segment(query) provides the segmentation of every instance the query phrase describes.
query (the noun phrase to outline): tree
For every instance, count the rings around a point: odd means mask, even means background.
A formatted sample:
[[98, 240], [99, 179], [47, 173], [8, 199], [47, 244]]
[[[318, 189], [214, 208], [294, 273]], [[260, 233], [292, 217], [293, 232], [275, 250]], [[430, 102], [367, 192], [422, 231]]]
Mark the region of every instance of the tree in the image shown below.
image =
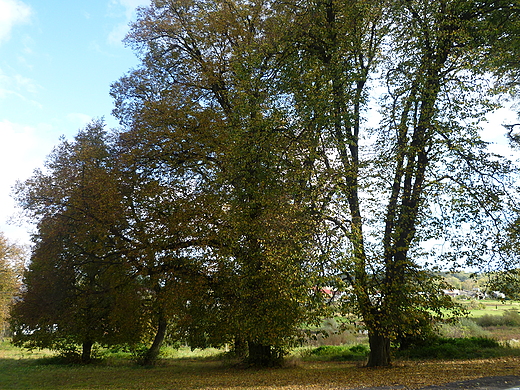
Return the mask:
[[[486, 144], [479, 138], [478, 118], [493, 108], [488, 98], [492, 95], [481, 75], [489, 69], [479, 56], [485, 47], [474, 34], [483, 19], [489, 20], [504, 11], [504, 4], [449, 1], [431, 2], [389, 1], [373, 2], [357, 1], [346, 5], [333, 1], [308, 2], [295, 8], [294, 51], [288, 62], [285, 92], [295, 99], [296, 117], [302, 129], [317, 132], [320, 142], [316, 147], [314, 164], [330, 182], [322, 219], [336, 231], [344, 232], [346, 252], [342, 273], [352, 288], [351, 305], [362, 318], [369, 332], [370, 348], [368, 366], [390, 365], [390, 343], [405, 334], [422, 330], [420, 323], [426, 323], [441, 315], [441, 307], [454, 308], [452, 302], [441, 293], [443, 285], [418, 263], [421, 242], [442, 238], [450, 241], [458, 257], [475, 264], [499, 246], [502, 217], [508, 217], [502, 206], [508, 197], [508, 175], [512, 167], [506, 160], [486, 152]], [[386, 90], [381, 110], [383, 117], [378, 130], [371, 131], [363, 126], [370, 83], [374, 84], [378, 74]], [[472, 233], [461, 233], [468, 228]]]
[[[309, 261], [309, 252], [305, 245], [310, 239], [314, 221], [307, 212], [306, 189], [300, 185], [309, 179], [303, 167], [305, 146], [297, 142], [299, 130], [290, 126], [290, 107], [276, 89], [277, 69], [277, 42], [283, 21], [275, 11], [275, 3], [230, 1], [220, 2], [157, 2], [142, 11], [127, 40], [142, 54], [142, 67], [114, 84], [112, 93], [116, 100], [115, 114], [127, 128], [123, 136], [137, 142], [131, 153], [138, 157], [137, 167], [143, 174], [142, 180], [159, 182], [157, 197], [166, 200], [165, 207], [174, 207], [182, 194], [189, 194], [193, 212], [186, 221], [184, 232], [191, 239], [182, 241], [196, 253], [204, 253], [208, 290], [218, 304], [212, 306], [225, 320], [220, 326], [221, 336], [247, 343], [250, 363], [264, 365], [275, 364], [287, 344], [297, 336], [299, 325], [308, 318], [313, 280], [305, 277], [304, 270]], [[146, 212], [155, 215], [155, 205]], [[165, 238], [171, 244], [180, 240]]]
[[14, 342], [19, 345], [68, 351], [74, 351], [77, 345], [82, 346], [81, 361], [90, 362], [93, 344], [134, 343], [140, 339], [142, 328], [140, 287], [131, 277], [134, 271], [121, 248], [119, 231], [123, 230], [126, 223], [120, 205], [121, 195], [111, 168], [113, 164], [103, 123], [99, 121], [90, 124], [76, 136], [74, 142], [62, 141], [50, 156], [46, 163], [47, 172], [36, 171], [32, 178], [17, 186], [17, 200], [37, 225], [37, 233], [32, 237], [35, 245], [31, 257], [31, 263], [24, 279], [25, 291], [13, 309]]
[[26, 249], [18, 244], [9, 241], [5, 235], [0, 232], [0, 338], [6, 335], [8, 328], [9, 311], [14, 299], [19, 293], [21, 278], [22, 277], [26, 254]]

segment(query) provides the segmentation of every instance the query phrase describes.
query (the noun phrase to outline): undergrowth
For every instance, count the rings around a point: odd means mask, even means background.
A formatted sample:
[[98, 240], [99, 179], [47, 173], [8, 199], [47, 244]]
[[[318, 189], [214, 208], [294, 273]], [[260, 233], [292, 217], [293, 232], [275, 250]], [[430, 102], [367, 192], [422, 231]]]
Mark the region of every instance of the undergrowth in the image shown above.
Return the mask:
[[315, 348], [307, 349], [305, 353], [302, 353], [303, 360], [333, 361], [358, 361], [366, 359], [369, 349], [367, 345], [358, 344], [360, 345], [341, 345], [337, 346], [329, 345], [325, 345]]
[[397, 351], [396, 355], [401, 358], [418, 359], [471, 359], [488, 358], [513, 355], [520, 356], [520, 350], [511, 348], [501, 344], [496, 340], [483, 337], [455, 338], [436, 337], [426, 341], [421, 345], [416, 345], [411, 348], [405, 350]]
[[481, 317], [474, 319], [475, 323], [482, 327], [501, 326], [520, 327], [520, 314], [515, 310], [509, 310], [504, 312], [501, 316], [491, 315], [487, 314]]

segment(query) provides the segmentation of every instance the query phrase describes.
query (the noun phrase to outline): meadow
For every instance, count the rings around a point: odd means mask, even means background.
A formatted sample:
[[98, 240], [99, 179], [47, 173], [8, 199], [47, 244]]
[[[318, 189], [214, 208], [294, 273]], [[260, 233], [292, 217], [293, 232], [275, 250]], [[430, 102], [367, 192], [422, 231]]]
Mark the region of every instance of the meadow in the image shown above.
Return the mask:
[[[470, 344], [462, 340], [459, 345], [453, 347], [454, 338], [445, 345], [430, 346], [426, 357], [395, 356], [393, 366], [389, 368], [369, 369], [363, 367], [367, 346], [362, 344], [309, 346], [295, 349], [288, 358], [285, 368], [258, 370], [242, 368], [222, 350], [213, 349], [192, 351], [187, 348], [166, 348], [159, 364], [151, 369], [135, 365], [130, 354], [113, 351], [103, 351], [95, 363], [88, 365], [65, 364], [49, 351], [35, 351], [31, 352], [14, 347], [6, 340], [0, 343], [0, 389], [34, 390], [97, 389], [230, 389], [234, 390], [273, 389], [350, 389], [381, 386], [400, 386], [412, 389], [432, 385], [487, 376], [516, 375], [520, 372], [520, 345], [512, 345], [511, 340], [515, 334], [520, 340], [520, 326], [503, 325], [486, 327], [475, 325], [468, 326], [488, 333], [482, 339], [466, 333]], [[487, 316], [496, 321], [520, 307], [519, 303], [503, 303], [499, 301], [484, 301], [485, 307], [471, 310], [471, 317], [476, 320]], [[450, 356], [464, 350], [466, 355]], [[499, 345], [487, 342], [492, 339], [499, 341]], [[356, 334], [355, 342], [362, 340]], [[460, 324], [460, 329], [468, 325]], [[441, 355], [434, 357], [439, 350]]]
[[516, 301], [506, 300], [505, 301], [499, 300], [495, 300], [485, 299], [487, 300], [475, 301], [471, 301], [476, 303], [476, 305], [469, 305], [470, 309], [469, 318], [476, 318], [481, 317], [485, 315], [491, 315], [498, 316], [503, 315], [505, 311], [514, 310], [520, 312], [520, 302]]

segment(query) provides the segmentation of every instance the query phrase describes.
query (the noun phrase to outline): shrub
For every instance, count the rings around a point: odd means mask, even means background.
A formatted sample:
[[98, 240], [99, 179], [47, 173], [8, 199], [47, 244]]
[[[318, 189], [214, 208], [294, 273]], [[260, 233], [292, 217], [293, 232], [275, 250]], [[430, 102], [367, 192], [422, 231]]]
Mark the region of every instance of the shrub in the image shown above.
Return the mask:
[[520, 327], [520, 315], [518, 311], [514, 310], [509, 310], [505, 312], [504, 312], [502, 316], [503, 317], [504, 325], [507, 326], [516, 327]]
[[369, 350], [367, 345], [344, 346], [337, 346], [325, 345], [315, 348], [310, 351], [309, 355], [320, 360], [346, 361], [357, 360], [363, 360], [366, 356]]
[[507, 310], [500, 316], [491, 315], [487, 314], [481, 317], [475, 319], [475, 322], [482, 327], [501, 326], [520, 327], [520, 314], [515, 310]]
[[438, 332], [441, 337], [452, 338], [475, 337], [490, 337], [490, 332], [482, 328], [483, 327], [473, 319], [466, 318], [462, 318], [457, 321], [453, 323], [445, 324], [441, 325]]
[[504, 348], [495, 340], [483, 337], [457, 338], [446, 338], [439, 337], [430, 339], [427, 344], [421, 346], [416, 346], [415, 348], [399, 352], [400, 356], [411, 358], [428, 359], [464, 359], [479, 358], [499, 356], [503, 353]]
[[358, 330], [351, 324], [342, 322], [332, 318], [324, 320], [319, 329], [318, 329], [310, 333], [313, 334], [304, 342], [308, 345], [315, 346], [332, 345], [337, 346], [356, 343], [357, 339], [356, 335]]
[[486, 308], [485, 304], [483, 302], [473, 299], [471, 299], [463, 304], [468, 310], [482, 310]]

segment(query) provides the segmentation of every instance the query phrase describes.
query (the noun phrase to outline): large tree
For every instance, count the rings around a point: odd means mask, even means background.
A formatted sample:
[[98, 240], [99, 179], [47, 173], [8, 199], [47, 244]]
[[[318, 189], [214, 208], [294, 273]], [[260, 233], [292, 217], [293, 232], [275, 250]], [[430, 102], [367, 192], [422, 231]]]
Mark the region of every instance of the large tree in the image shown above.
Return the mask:
[[276, 362], [289, 341], [296, 337], [300, 324], [309, 318], [312, 296], [312, 280], [304, 267], [310, 265], [308, 245], [313, 224], [312, 214], [308, 212], [308, 173], [303, 167], [307, 161], [298, 129], [290, 125], [292, 108], [276, 88], [279, 66], [278, 43], [284, 22], [284, 14], [276, 14], [275, 3], [230, 1], [202, 2], [157, 1], [143, 10], [127, 39], [142, 55], [142, 66], [114, 85], [113, 94], [116, 99], [116, 115], [126, 127], [123, 138], [136, 140], [136, 147], [132, 152], [139, 170], [149, 179], [162, 183], [157, 195], [166, 201], [174, 199], [161, 193], [179, 193], [178, 187], [191, 196], [189, 209], [194, 211], [184, 230], [192, 249], [204, 254], [209, 263], [207, 277], [223, 321], [219, 328], [230, 338], [247, 346], [249, 360], [255, 364], [269, 365]]
[[[486, 70], [490, 69], [482, 58], [486, 46], [475, 33], [483, 22], [504, 14], [510, 2], [420, 1], [357, 1], [346, 4], [332, 0], [302, 2], [292, 8], [295, 23], [291, 28], [296, 34], [291, 43], [295, 49], [287, 64], [285, 92], [295, 100], [295, 118], [304, 130], [317, 132], [319, 141], [314, 154], [314, 165], [328, 181], [329, 200], [322, 208], [322, 217], [334, 230], [343, 232], [346, 251], [344, 265], [338, 270], [352, 287], [351, 302], [355, 311], [360, 314], [369, 332], [370, 347], [369, 366], [390, 365], [390, 342], [421, 331], [436, 316], [441, 316], [440, 307], [452, 307], [451, 301], [441, 294], [442, 284], [430, 275], [419, 262], [421, 251], [420, 244], [433, 238], [450, 241], [453, 251], [443, 254], [443, 260], [451, 253], [461, 261], [481, 262], [498, 243], [502, 201], [507, 198], [509, 163], [486, 151], [486, 144], [479, 136], [479, 120], [493, 108]], [[382, 119], [377, 129], [367, 129], [369, 85], [384, 87], [380, 109]]]

